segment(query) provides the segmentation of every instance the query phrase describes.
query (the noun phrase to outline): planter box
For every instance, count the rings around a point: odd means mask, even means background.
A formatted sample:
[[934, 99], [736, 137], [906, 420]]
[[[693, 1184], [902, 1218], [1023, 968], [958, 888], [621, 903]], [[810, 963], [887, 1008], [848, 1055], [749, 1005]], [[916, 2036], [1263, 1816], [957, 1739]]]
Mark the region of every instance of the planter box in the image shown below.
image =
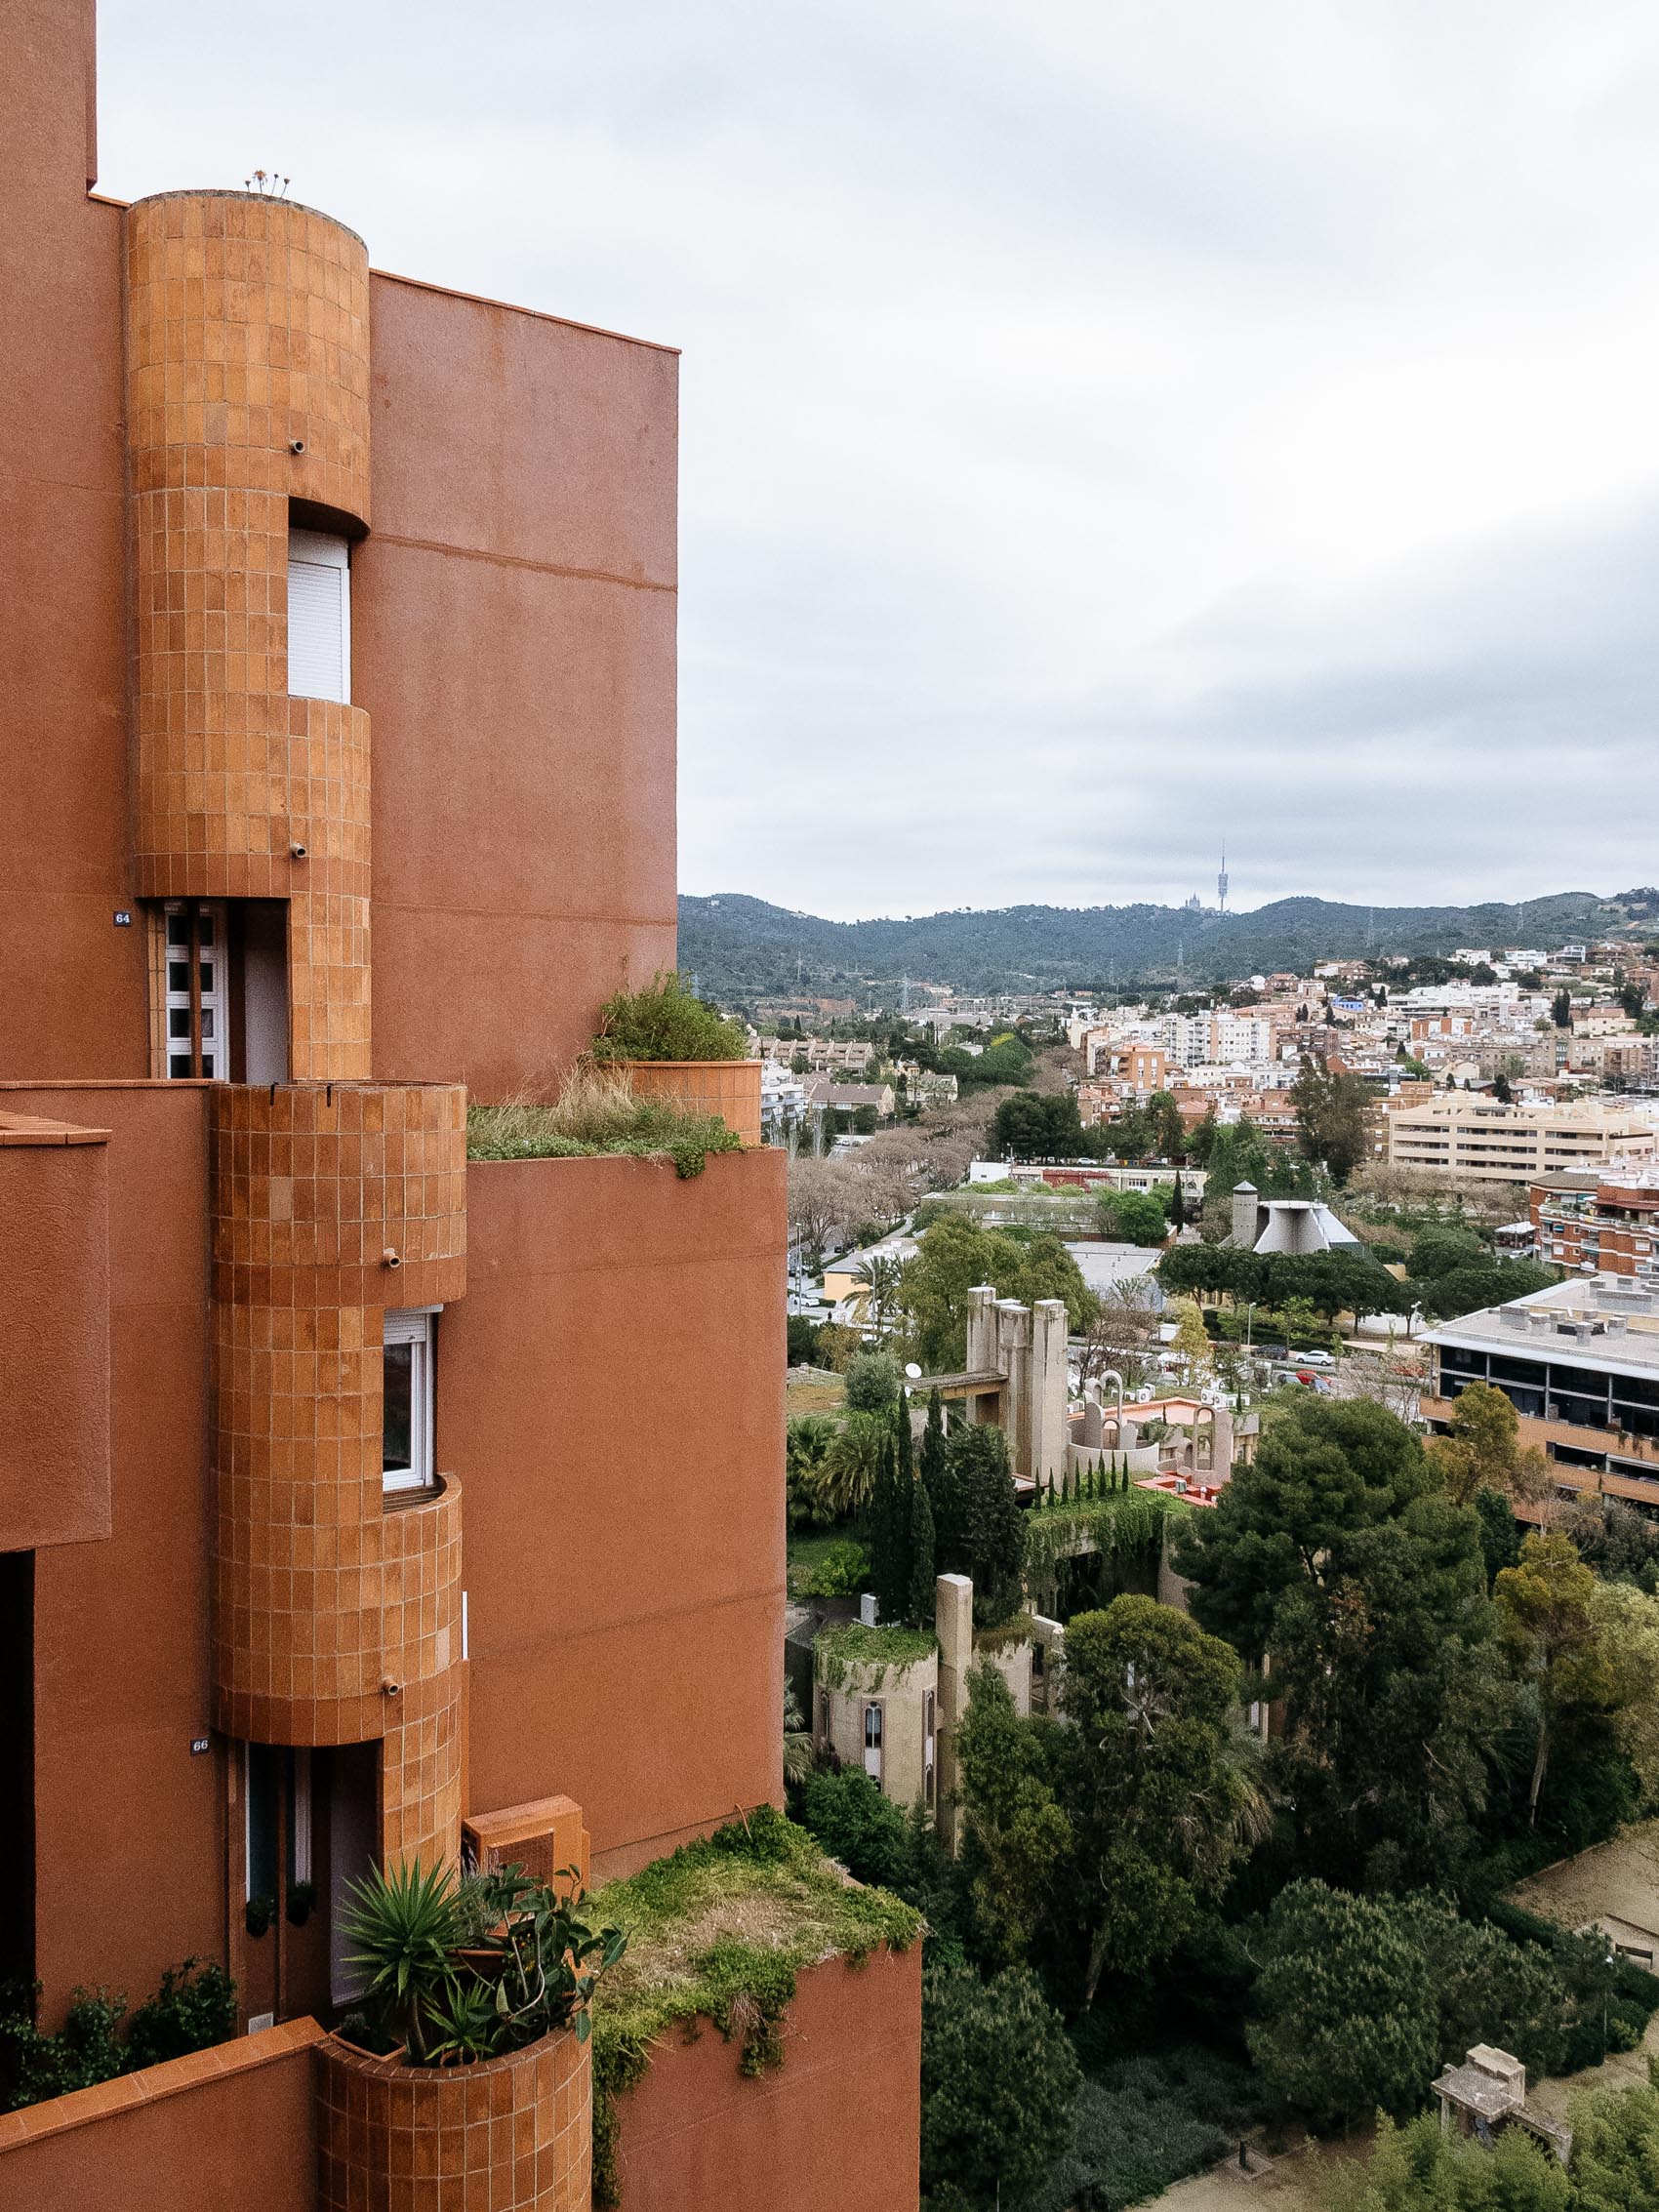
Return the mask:
[[684, 1062], [623, 1061], [616, 1064], [627, 1071], [637, 1098], [665, 1098], [687, 1112], [718, 1114], [748, 1146], [761, 1145], [761, 1065], [758, 1061], [719, 1060]]
[[394, 2058], [377, 2058], [334, 2035], [317, 2045], [315, 2080], [321, 2212], [443, 2212], [464, 2202], [467, 2212], [589, 2212], [591, 2161], [590, 2048], [567, 2030], [505, 2057], [465, 2067], [421, 2070]]

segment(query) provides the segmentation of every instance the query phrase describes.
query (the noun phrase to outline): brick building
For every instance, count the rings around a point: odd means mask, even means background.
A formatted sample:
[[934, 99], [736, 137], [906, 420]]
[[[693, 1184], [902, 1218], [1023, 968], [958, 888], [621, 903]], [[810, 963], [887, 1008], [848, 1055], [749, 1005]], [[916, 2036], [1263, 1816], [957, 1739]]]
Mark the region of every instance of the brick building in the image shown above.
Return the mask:
[[[241, 2204], [314, 2212], [332, 2104], [312, 2083], [313, 2045], [355, 1987], [339, 1923], [344, 1888], [372, 1863], [455, 1861], [465, 1822], [528, 1805], [604, 1879], [781, 1795], [784, 1156], [761, 1147], [713, 1158], [695, 1181], [632, 1157], [468, 1161], [465, 1109], [541, 1084], [587, 1040], [604, 997], [673, 964], [676, 360], [673, 350], [378, 272], [349, 228], [305, 207], [233, 190], [177, 190], [127, 207], [97, 195], [92, 10], [81, 0], [21, 0], [8, 17], [1, 278], [13, 337], [0, 375], [6, 866], [0, 873], [0, 988], [17, 1018], [0, 1026], [0, 1972], [42, 1983], [41, 2025], [56, 2028], [77, 1984], [144, 1991], [184, 1956], [221, 1961], [237, 1980], [243, 2042], [14, 2114], [0, 2129], [0, 2204]], [[813, 1997], [813, 2063], [768, 2096], [673, 2061], [651, 2086], [663, 2152], [705, 2181], [658, 2189], [644, 2149], [629, 2183], [639, 2205], [771, 2205], [781, 2145], [804, 2147], [795, 2205], [841, 2203], [835, 2146], [857, 2113], [860, 2202], [914, 2207], [919, 1962], [908, 1957], [858, 2007]], [[465, 2204], [570, 2209], [587, 2203], [587, 2074], [540, 2087], [560, 2168], [467, 2184]], [[251, 1904], [302, 1884], [316, 1910], [259, 1929]], [[373, 2202], [438, 2204], [416, 2190], [368, 2173]], [[643, 1379], [675, 1410], [671, 1426], [641, 1417]]]

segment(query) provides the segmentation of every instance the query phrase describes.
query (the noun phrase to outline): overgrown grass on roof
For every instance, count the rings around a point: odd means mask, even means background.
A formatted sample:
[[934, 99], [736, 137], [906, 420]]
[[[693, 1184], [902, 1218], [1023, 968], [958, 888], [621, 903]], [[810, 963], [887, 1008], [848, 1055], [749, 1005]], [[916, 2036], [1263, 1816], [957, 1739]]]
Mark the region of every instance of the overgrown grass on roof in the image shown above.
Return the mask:
[[867, 1686], [878, 1690], [890, 1669], [901, 1681], [909, 1669], [937, 1651], [937, 1638], [931, 1631], [893, 1625], [870, 1626], [855, 1620], [826, 1628], [814, 1640], [815, 1673], [833, 1688], [845, 1682], [853, 1669], [875, 1669]]
[[469, 1104], [467, 1114], [467, 1154], [470, 1159], [491, 1161], [621, 1155], [668, 1158], [682, 1179], [702, 1173], [709, 1153], [742, 1149], [742, 1139], [718, 1116], [685, 1114], [662, 1098], [635, 1098], [626, 1072], [579, 1060], [551, 1103], [515, 1099], [493, 1105]]
[[653, 2047], [677, 2028], [690, 2040], [706, 2015], [727, 2040], [741, 2043], [740, 2071], [752, 2075], [783, 2062], [783, 2018], [801, 1969], [837, 1954], [860, 1964], [881, 1944], [904, 1951], [922, 1931], [921, 1915], [888, 1892], [850, 1883], [806, 1831], [766, 1806], [594, 1893], [586, 1909], [592, 1923], [623, 1928], [629, 1942], [621, 1960], [600, 1982], [591, 2006], [594, 2061], [595, 2205], [618, 2203], [616, 2097], [642, 2077]]

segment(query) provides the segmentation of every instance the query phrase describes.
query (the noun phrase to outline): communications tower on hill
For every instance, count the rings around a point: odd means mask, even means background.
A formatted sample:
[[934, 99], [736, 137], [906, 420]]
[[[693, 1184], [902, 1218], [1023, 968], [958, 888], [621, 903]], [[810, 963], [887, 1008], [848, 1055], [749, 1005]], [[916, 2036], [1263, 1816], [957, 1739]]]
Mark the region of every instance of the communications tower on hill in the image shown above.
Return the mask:
[[1226, 913], [1229, 883], [1224, 843], [1221, 855], [1221, 863], [1217, 880], [1218, 890], [1218, 909], [1222, 914]]

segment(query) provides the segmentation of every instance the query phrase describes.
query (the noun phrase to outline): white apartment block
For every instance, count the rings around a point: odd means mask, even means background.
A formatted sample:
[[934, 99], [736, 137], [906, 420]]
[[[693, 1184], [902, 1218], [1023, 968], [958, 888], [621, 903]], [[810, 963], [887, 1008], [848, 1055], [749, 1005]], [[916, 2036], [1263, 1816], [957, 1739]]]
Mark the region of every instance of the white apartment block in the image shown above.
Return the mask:
[[1394, 1166], [1442, 1173], [1457, 1180], [1517, 1183], [1547, 1175], [1603, 1166], [1615, 1159], [1652, 1159], [1656, 1138], [1650, 1123], [1629, 1112], [1587, 1105], [1548, 1106], [1505, 1105], [1483, 1098], [1449, 1095], [1421, 1106], [1392, 1110], [1387, 1117], [1388, 1160]]

